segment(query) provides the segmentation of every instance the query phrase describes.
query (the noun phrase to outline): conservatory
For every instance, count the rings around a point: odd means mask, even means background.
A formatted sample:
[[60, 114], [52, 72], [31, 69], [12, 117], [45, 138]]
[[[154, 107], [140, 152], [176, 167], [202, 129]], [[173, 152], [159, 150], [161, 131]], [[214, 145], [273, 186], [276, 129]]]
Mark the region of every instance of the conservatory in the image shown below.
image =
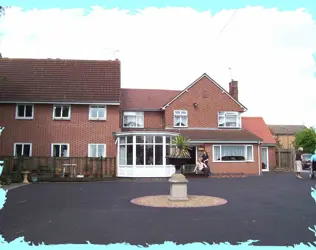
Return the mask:
[[170, 177], [175, 171], [175, 167], [169, 164], [168, 159], [165, 157], [170, 155], [172, 137], [176, 136], [179, 134], [165, 131], [167, 132], [122, 132], [116, 133], [117, 138], [116, 142], [117, 146], [118, 157], [117, 176], [120, 177]]

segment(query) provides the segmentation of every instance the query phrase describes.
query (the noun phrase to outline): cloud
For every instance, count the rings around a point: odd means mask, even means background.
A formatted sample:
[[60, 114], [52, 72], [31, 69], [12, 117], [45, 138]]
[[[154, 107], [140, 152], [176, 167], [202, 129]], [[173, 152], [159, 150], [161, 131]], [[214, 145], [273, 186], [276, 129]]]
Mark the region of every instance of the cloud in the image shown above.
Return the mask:
[[[122, 62], [122, 87], [182, 89], [205, 72], [227, 89], [230, 78], [229, 66], [231, 67], [233, 78], [239, 81], [239, 100], [249, 109], [245, 115], [254, 116], [263, 116], [267, 123], [299, 124], [316, 125], [315, 116], [316, 99], [315, 62], [312, 54], [316, 52], [316, 25], [309, 13], [302, 9], [294, 11], [281, 11], [259, 7], [251, 7], [235, 10], [223, 10], [213, 15], [211, 11], [199, 12], [190, 8], [149, 8], [131, 13], [129, 10], [107, 9], [96, 6], [90, 10], [76, 9], [60, 10], [56, 9], [24, 11], [19, 8], [10, 8], [0, 23], [1, 43], [1, 53], [6, 57], [114, 59], [114, 50], [119, 50], [118, 56]], [[219, 37], [219, 33], [234, 13], [233, 17]]]

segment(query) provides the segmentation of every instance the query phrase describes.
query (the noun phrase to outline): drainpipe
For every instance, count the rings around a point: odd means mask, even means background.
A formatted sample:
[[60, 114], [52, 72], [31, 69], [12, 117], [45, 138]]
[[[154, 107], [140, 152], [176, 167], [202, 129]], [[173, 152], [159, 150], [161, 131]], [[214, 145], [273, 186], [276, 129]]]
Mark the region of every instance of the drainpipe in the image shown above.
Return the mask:
[[261, 166], [260, 161], [261, 163], [260, 154], [260, 146], [261, 142], [259, 140], [258, 147], [258, 174], [261, 175]]

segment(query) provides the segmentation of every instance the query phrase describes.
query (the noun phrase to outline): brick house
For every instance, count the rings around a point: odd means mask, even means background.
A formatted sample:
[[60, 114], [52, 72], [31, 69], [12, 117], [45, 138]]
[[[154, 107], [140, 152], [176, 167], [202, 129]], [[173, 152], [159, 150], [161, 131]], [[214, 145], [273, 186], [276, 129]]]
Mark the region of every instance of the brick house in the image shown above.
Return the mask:
[[170, 142], [172, 137], [179, 134], [186, 136], [191, 140], [192, 146], [191, 154], [192, 160], [191, 164], [195, 164], [197, 156], [205, 149], [209, 153], [211, 169], [213, 173], [226, 172], [242, 172], [248, 174], [261, 174], [262, 145], [263, 139], [257, 135], [243, 128], [241, 115], [248, 109], [238, 101], [238, 81], [229, 82], [229, 93], [205, 73], [182, 91], [169, 90], [121, 89], [120, 64], [119, 60], [111, 61], [44, 59], [5, 59], [0, 60], [0, 74], [6, 77], [1, 81], [0, 106], [0, 126], [6, 127], [0, 142], [0, 155], [13, 155], [67, 157], [100, 157], [117, 157], [116, 176], [121, 177], [168, 177], [174, 173], [174, 166], [170, 165], [166, 158], [170, 152]]

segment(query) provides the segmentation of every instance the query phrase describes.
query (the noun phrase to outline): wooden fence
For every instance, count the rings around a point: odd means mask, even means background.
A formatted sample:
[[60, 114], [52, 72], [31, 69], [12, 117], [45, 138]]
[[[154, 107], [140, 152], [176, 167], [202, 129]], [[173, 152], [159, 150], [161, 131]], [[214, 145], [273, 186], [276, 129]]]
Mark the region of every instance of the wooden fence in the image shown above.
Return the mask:
[[287, 168], [291, 170], [295, 169], [294, 168], [294, 164], [295, 150], [291, 149], [285, 149], [277, 148], [276, 151], [276, 160], [277, 166], [283, 168]]
[[83, 157], [69, 157], [65, 158], [53, 157], [26, 157], [0, 156], [0, 160], [4, 160], [4, 166], [2, 176], [15, 175], [21, 176], [21, 171], [29, 171], [32, 173], [42, 174], [43, 173], [48, 173], [52, 174], [56, 177], [62, 175], [64, 168], [66, 176], [72, 174], [73, 170], [75, 170], [76, 175], [82, 174], [86, 177], [91, 176], [99, 177], [110, 176], [116, 176], [116, 157], [101, 157], [97, 158]]

